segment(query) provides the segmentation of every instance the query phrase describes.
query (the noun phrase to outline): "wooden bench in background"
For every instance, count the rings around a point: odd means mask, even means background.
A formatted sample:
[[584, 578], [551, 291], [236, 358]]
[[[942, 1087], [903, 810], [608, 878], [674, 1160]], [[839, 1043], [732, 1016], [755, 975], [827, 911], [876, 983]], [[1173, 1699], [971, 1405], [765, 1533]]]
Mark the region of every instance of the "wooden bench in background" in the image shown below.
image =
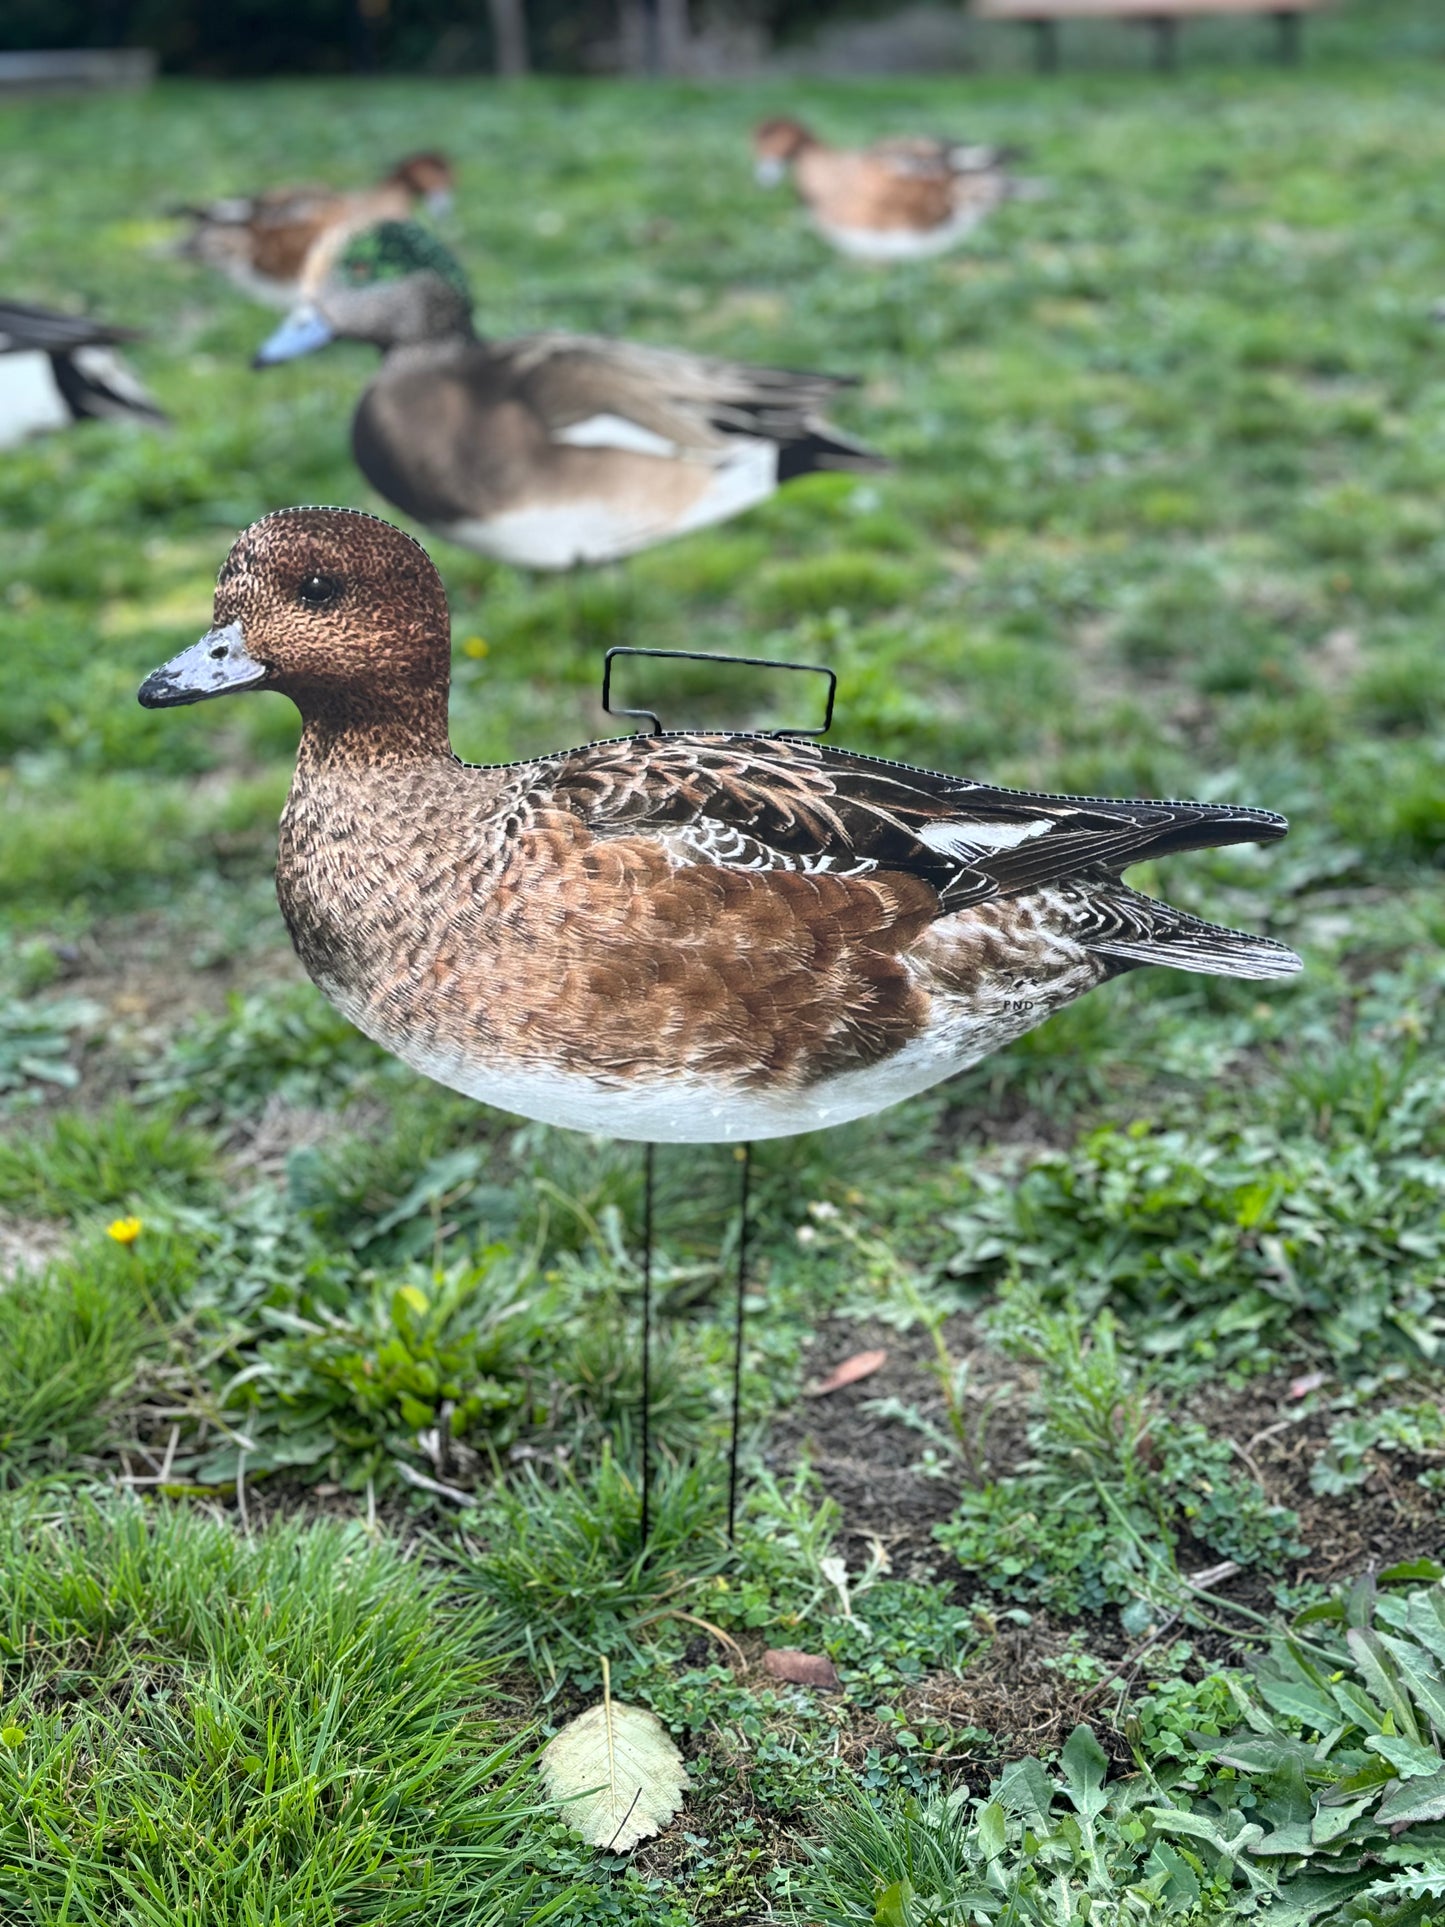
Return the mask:
[[1154, 33], [1155, 66], [1163, 71], [1173, 69], [1177, 58], [1177, 29], [1184, 18], [1253, 14], [1274, 17], [1280, 61], [1291, 64], [1299, 58], [1303, 15], [1321, 6], [1324, 0], [973, 0], [973, 16], [981, 20], [1018, 22], [1033, 29], [1038, 70], [1055, 71], [1059, 63], [1059, 26], [1067, 20], [1129, 20], [1149, 27]]

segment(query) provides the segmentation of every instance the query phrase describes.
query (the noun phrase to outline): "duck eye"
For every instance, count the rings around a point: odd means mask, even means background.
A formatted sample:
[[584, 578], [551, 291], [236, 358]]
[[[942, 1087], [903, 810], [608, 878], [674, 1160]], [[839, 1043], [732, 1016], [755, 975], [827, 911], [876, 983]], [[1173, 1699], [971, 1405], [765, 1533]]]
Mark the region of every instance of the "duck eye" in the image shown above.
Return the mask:
[[304, 605], [311, 608], [320, 608], [334, 600], [340, 594], [342, 585], [337, 579], [317, 573], [309, 575], [301, 581], [297, 591], [298, 600]]

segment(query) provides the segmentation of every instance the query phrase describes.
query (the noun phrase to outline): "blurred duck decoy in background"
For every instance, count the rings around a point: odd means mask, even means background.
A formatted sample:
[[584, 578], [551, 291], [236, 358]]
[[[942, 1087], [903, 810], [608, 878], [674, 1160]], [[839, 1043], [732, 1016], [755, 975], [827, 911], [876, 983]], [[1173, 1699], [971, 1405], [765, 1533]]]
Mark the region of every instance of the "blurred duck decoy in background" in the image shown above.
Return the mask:
[[362, 396], [353, 422], [353, 451], [364, 476], [384, 497], [443, 537], [503, 561], [539, 571], [607, 561], [732, 517], [768, 497], [784, 482], [816, 470], [878, 471], [887, 462], [830, 425], [818, 411], [847, 381], [835, 377], [758, 367], [589, 336], [549, 333], [492, 343], [474, 334], [470, 291], [460, 265], [434, 237], [412, 224], [384, 223], [362, 234], [323, 243], [305, 270], [305, 300], [258, 351], [257, 367], [293, 359], [340, 337], [371, 342], [385, 353], [381, 370]]
[[1030, 189], [1006, 171], [1017, 150], [923, 137], [896, 137], [857, 151], [827, 146], [795, 118], [775, 118], [760, 124], [754, 135], [755, 169], [760, 184], [775, 185], [790, 173], [817, 229], [832, 245], [853, 258], [880, 263], [923, 258], [946, 251], [967, 236], [1002, 201]]
[[729, 732], [627, 736], [508, 765], [468, 766], [449, 744], [450, 621], [440, 576], [418, 543], [360, 511], [297, 507], [271, 513], [240, 535], [218, 577], [211, 631], [145, 680], [138, 700], [155, 709], [257, 688], [289, 695], [304, 719], [297, 764], [280, 828], [276, 881], [284, 916], [307, 973], [352, 1023], [420, 1072], [454, 1089], [536, 1120], [651, 1142], [744, 1141], [817, 1129], [867, 1115], [937, 1083], [1023, 1035], [1095, 986], [1144, 964], [1263, 982], [1292, 976], [1300, 959], [1277, 942], [1214, 925], [1124, 885], [1124, 870], [1164, 855], [1282, 837], [1286, 820], [1265, 810], [1196, 802], [1084, 798], [1019, 792], [781, 735]]
[[272, 306], [290, 307], [298, 297], [300, 277], [309, 252], [330, 231], [352, 232], [386, 219], [407, 220], [421, 203], [435, 216], [444, 213], [452, 203], [453, 174], [450, 162], [440, 153], [426, 152], [405, 157], [376, 187], [344, 193], [322, 186], [282, 187], [253, 196], [218, 200], [202, 207], [175, 207], [172, 214], [193, 221], [192, 231], [179, 250], [183, 256], [199, 259], [226, 274], [240, 290]]
[[117, 344], [141, 339], [138, 331], [107, 325], [85, 317], [0, 300], [0, 447], [14, 446], [30, 435], [86, 419], [127, 419], [163, 426], [168, 420], [115, 350]]

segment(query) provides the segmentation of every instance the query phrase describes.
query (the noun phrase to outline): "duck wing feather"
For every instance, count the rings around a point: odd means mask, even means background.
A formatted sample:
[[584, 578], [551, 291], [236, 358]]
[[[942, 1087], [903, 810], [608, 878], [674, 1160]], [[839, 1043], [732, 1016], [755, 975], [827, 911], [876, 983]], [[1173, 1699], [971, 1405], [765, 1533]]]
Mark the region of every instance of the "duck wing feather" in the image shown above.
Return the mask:
[[877, 466], [880, 461], [821, 419], [821, 410], [831, 397], [856, 383], [854, 378], [756, 366], [674, 350], [580, 335], [545, 333], [490, 347], [489, 354], [508, 371], [514, 391], [541, 419], [553, 438], [594, 419], [621, 418], [684, 453], [705, 455], [725, 449], [731, 436], [757, 437], [785, 445], [825, 437], [838, 451]]
[[997, 897], [1022, 895], [1062, 884], [1114, 881], [1133, 863], [1164, 854], [1246, 841], [1269, 841], [1286, 834], [1286, 820], [1267, 810], [1192, 802], [1083, 798], [1014, 791], [810, 742], [780, 737], [678, 735], [603, 743], [560, 759], [554, 799], [585, 818], [594, 836], [646, 833], [683, 840], [702, 860], [723, 861], [733, 848], [744, 867], [901, 870], [929, 882], [938, 893], [940, 916]]

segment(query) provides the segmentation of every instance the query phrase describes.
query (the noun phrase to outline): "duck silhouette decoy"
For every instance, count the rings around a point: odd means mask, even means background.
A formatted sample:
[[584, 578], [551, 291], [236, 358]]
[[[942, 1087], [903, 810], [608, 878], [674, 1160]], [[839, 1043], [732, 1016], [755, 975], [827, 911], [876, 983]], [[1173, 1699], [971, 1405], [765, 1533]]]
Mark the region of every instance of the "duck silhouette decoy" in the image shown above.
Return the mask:
[[878, 471], [887, 462], [835, 428], [818, 412], [848, 381], [829, 376], [763, 368], [591, 336], [549, 332], [496, 343], [475, 335], [468, 281], [443, 244], [414, 224], [384, 223], [318, 249], [306, 269], [306, 299], [259, 350], [255, 364], [263, 367], [311, 352], [339, 336], [370, 342], [384, 351], [382, 367], [360, 400], [353, 423], [353, 453], [364, 476], [386, 499], [449, 541], [521, 567], [547, 571], [615, 559], [743, 512], [795, 477], [817, 470]]
[[155, 427], [168, 424], [166, 416], [115, 350], [119, 344], [140, 339], [139, 331], [115, 327], [86, 317], [0, 300], [0, 447], [14, 446], [30, 435], [88, 419], [136, 420]]
[[384, 219], [405, 220], [422, 204], [435, 216], [444, 213], [452, 203], [453, 170], [447, 157], [430, 151], [406, 156], [375, 187], [347, 192], [314, 185], [275, 188], [255, 195], [221, 199], [202, 206], [178, 206], [170, 211], [193, 225], [180, 250], [181, 256], [198, 259], [225, 274], [241, 291], [270, 306], [290, 307], [298, 297], [301, 274], [309, 253], [326, 234], [358, 230]]
[[741, 1141], [803, 1132], [861, 1117], [935, 1084], [1017, 1038], [1094, 986], [1145, 963], [1259, 981], [1292, 975], [1300, 959], [1276, 942], [1216, 926], [1130, 889], [1119, 878], [1128, 865], [1164, 854], [1283, 836], [1285, 819], [1264, 810], [1201, 803], [1109, 800], [1021, 793], [784, 736], [702, 732], [616, 739], [509, 765], [469, 766], [454, 756], [448, 737], [449, 615], [440, 577], [421, 546], [388, 524], [357, 511], [298, 507], [270, 513], [239, 536], [218, 578], [211, 632], [146, 679], [138, 700], [153, 709], [259, 688], [289, 695], [304, 719], [296, 770], [280, 824], [276, 890], [302, 964], [325, 995], [365, 1034], [438, 1083], [535, 1120], [644, 1141]]
[[930, 257], [957, 245], [1002, 201], [1033, 190], [1006, 171], [1017, 150], [924, 137], [894, 137], [856, 151], [825, 145], [799, 120], [780, 116], [760, 124], [754, 135], [755, 172], [761, 185], [775, 185], [790, 174], [818, 232], [841, 252], [859, 260], [883, 263]]

